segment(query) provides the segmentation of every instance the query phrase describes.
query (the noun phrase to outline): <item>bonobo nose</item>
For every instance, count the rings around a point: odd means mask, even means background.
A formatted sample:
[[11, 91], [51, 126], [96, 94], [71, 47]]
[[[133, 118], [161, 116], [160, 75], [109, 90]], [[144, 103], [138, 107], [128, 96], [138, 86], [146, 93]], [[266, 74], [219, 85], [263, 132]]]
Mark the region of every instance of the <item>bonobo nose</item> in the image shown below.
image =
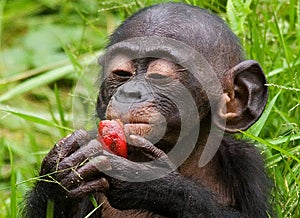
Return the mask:
[[127, 92], [122, 89], [121, 89], [116, 96], [116, 99], [121, 102], [122, 101], [126, 101], [124, 102], [131, 101], [140, 101], [142, 99], [142, 95], [140, 91], [139, 90], [135, 90], [129, 91]]
[[134, 81], [128, 81], [117, 89], [117, 91], [113, 97], [115, 101], [119, 102], [120, 103], [128, 103], [130, 104], [135, 103], [139, 103], [147, 100], [147, 90], [146, 86], [142, 82]]

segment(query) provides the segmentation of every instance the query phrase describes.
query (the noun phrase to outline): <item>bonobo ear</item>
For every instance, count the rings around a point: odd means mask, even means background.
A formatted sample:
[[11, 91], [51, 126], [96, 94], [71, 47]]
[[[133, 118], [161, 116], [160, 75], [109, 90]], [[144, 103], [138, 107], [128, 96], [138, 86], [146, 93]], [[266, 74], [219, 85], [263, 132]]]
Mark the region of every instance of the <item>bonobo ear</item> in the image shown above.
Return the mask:
[[[266, 79], [260, 65], [256, 61], [248, 60], [240, 63], [228, 71], [227, 71], [223, 82], [224, 88], [224, 92], [219, 101], [219, 108], [213, 119], [216, 126], [227, 132], [236, 132], [239, 130], [245, 130], [251, 126], [261, 115], [266, 105], [268, 94], [268, 90], [266, 85]], [[226, 119], [226, 126], [224, 126], [224, 119]]]

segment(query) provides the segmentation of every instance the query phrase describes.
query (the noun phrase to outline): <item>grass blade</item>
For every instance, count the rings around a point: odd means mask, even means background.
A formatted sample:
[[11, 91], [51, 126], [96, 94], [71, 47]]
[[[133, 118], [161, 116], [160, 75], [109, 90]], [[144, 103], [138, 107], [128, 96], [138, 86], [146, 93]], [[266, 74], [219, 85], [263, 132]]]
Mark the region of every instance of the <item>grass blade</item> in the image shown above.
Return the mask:
[[[54, 92], [56, 100], [58, 110], [60, 119], [60, 124], [61, 122], [62, 126], [67, 126], [67, 123], [65, 119], [65, 116], [61, 101], [58, 88], [57, 89], [57, 84], [55, 84], [54, 88]], [[64, 131], [63, 132], [64, 134]]]
[[17, 211], [16, 213], [17, 207], [17, 196], [16, 179], [16, 174], [15, 170], [14, 165], [13, 153], [10, 147], [11, 146], [7, 146], [8, 152], [9, 152], [10, 164], [11, 169], [10, 186], [10, 192], [11, 190], [10, 199], [10, 217], [12, 218], [16, 218], [17, 216]]
[[13, 114], [26, 120], [36, 123], [41, 124], [47, 126], [55, 127], [69, 131], [73, 131], [73, 130], [67, 127], [59, 125], [54, 122], [52, 122], [44, 118], [34, 115], [27, 113], [21, 112], [14, 108], [7, 106], [0, 105], [0, 110], [5, 112]]
[[255, 136], [258, 136], [263, 128], [268, 118], [275, 103], [277, 99], [281, 92], [280, 90], [270, 102], [266, 109], [265, 110], [261, 117], [247, 132]]
[[46, 218], [53, 218], [54, 216], [54, 201], [50, 200], [49, 199], [47, 205]]
[[271, 143], [256, 136], [246, 132], [242, 131], [239, 132], [243, 133], [246, 136], [253, 140], [254, 140], [260, 143], [281, 153], [282, 154], [286, 155], [286, 156], [291, 158], [298, 162], [300, 162], [300, 158], [299, 160], [297, 157], [286, 150], [282, 149], [282, 148]]
[[48, 72], [41, 75], [37, 76], [22, 83], [12, 89], [0, 96], [0, 102], [2, 102], [10, 99], [18, 95], [20, 95], [28, 91], [38, 87], [41, 86], [48, 84], [64, 77], [71, 73], [73, 71], [73, 67], [72, 65], [69, 65], [62, 67]]

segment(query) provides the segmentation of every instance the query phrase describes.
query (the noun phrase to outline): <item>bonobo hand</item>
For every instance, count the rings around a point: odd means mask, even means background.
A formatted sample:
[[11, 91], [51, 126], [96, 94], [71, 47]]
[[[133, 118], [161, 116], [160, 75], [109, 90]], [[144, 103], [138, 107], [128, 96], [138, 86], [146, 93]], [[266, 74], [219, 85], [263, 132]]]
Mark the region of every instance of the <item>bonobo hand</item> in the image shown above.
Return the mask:
[[[77, 130], [71, 135], [60, 140], [44, 159], [42, 163], [40, 175], [44, 186], [50, 186], [56, 190], [50, 190], [50, 192], [61, 192], [57, 195], [65, 194], [69, 197], [82, 197], [90, 193], [98, 191], [102, 191], [108, 188], [108, 181], [101, 176], [101, 170], [109, 169], [110, 165], [106, 159], [102, 156], [103, 152], [101, 144], [95, 139], [91, 140], [90, 134], [83, 130]], [[56, 186], [52, 186], [54, 182]], [[52, 197], [55, 199], [55, 195]], [[59, 195], [57, 198], [61, 198]]]
[[[101, 144], [95, 139], [91, 139], [90, 135], [85, 130], [77, 130], [71, 135], [59, 141], [44, 159], [42, 164], [41, 173], [43, 184], [51, 186], [50, 192], [53, 192], [54, 196], [63, 194], [71, 198], [80, 198], [86, 196], [91, 193], [102, 191], [106, 191], [110, 186], [118, 189], [122, 188], [125, 183], [136, 181], [146, 180], [153, 177], [154, 174], [169, 172], [173, 170], [172, 164], [164, 153], [147, 140], [139, 136], [131, 135], [129, 138], [129, 143], [136, 148], [141, 150], [146, 156], [153, 160], [158, 159], [153, 165], [133, 162], [102, 149]], [[54, 187], [52, 183], [56, 183]], [[50, 184], [44, 181], [47, 180]], [[52, 189], [55, 187], [56, 191]]]
[[108, 158], [111, 165], [111, 171], [107, 172], [109, 176], [107, 178], [109, 181], [111, 186], [118, 184], [118, 180], [125, 182], [143, 182], [159, 178], [175, 170], [175, 168], [172, 163], [164, 152], [153, 145], [151, 142], [140, 136], [134, 135], [130, 135], [128, 139], [130, 146], [141, 151], [150, 161], [148, 162], [134, 162], [120, 157], [113, 154], [104, 152]]
[[[161, 193], [159, 186], [169, 187], [171, 183], [176, 181], [180, 176], [176, 170], [175, 172], [175, 167], [166, 154], [155, 146], [149, 141], [139, 136], [131, 135], [128, 140], [128, 143], [136, 148], [140, 149], [140, 151], [152, 161], [145, 163], [139, 163], [126, 160], [120, 162], [120, 159], [111, 156], [110, 161], [112, 168], [110, 175], [113, 175], [107, 178], [110, 185], [109, 189], [105, 194], [111, 206], [120, 210], [137, 209], [143, 209], [156, 211], [156, 209], [161, 210], [160, 206], [158, 206], [163, 204], [159, 204], [155, 205], [159, 208], [153, 208], [153, 202], [154, 198], [150, 195], [159, 196], [164, 196], [163, 192], [167, 191], [166, 193], [168, 197], [168, 188], [163, 189]], [[160, 202], [161, 198], [157, 197], [154, 204]], [[177, 192], [173, 189], [173, 193]]]

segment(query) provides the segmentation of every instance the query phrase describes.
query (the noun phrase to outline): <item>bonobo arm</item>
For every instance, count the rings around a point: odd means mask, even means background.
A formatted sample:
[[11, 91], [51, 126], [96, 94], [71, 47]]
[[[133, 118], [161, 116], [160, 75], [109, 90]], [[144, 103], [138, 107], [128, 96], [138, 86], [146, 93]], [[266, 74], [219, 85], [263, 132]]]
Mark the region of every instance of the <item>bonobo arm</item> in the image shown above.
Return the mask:
[[64, 192], [64, 191], [59, 188], [57, 184], [53, 184], [46, 182], [39, 182], [41, 181], [37, 182], [34, 188], [28, 193], [27, 192], [26, 201], [26, 205], [24, 209], [23, 210], [23, 217], [33, 218], [44, 217], [46, 213], [48, 201], [52, 200], [55, 205], [54, 210], [54, 217], [67, 217], [66, 210], [67, 212], [69, 208], [67, 195]]
[[115, 187], [111, 187], [109, 191], [106, 195], [111, 205], [116, 208], [121, 210], [124, 209], [145, 209], [164, 216], [171, 217], [185, 218], [186, 217], [233, 217], [240, 217], [239, 213], [230, 208], [222, 207], [218, 205], [211, 192], [195, 183], [186, 179], [177, 173], [172, 173], [169, 175], [160, 179], [147, 182], [131, 183], [122, 183]]

